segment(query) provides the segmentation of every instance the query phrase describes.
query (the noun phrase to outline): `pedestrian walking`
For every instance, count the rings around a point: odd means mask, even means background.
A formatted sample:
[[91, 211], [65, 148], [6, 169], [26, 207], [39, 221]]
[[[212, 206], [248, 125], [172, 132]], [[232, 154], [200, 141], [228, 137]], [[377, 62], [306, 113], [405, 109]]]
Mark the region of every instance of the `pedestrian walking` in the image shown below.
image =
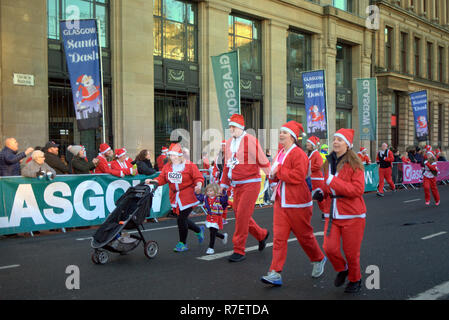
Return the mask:
[[[323, 248], [326, 255], [337, 273], [334, 285], [338, 287], [342, 286], [348, 277], [349, 281], [345, 289], [346, 294], [360, 292], [361, 284], [360, 251], [365, 227], [366, 209], [363, 197], [365, 185], [364, 172], [364, 167], [360, 160], [352, 149], [353, 147], [354, 130], [344, 128], [337, 131], [334, 136], [332, 153], [328, 156], [324, 166], [325, 187], [324, 194], [317, 192], [314, 197], [319, 200], [326, 201], [325, 217], [326, 217]], [[340, 253], [342, 245], [344, 256]]]
[[379, 166], [379, 182], [377, 194], [378, 196], [383, 197], [384, 195], [384, 180], [388, 180], [387, 181], [392, 191], [396, 191], [394, 183], [392, 179], [392, 162], [394, 162], [394, 157], [393, 152], [388, 149], [388, 145], [385, 143], [383, 143], [380, 150], [377, 155], [376, 161]]
[[[298, 138], [304, 131], [302, 125], [294, 121], [290, 121], [280, 128], [279, 140], [283, 147], [275, 158], [269, 175], [272, 182], [277, 183], [274, 192], [275, 199], [273, 217], [273, 250], [272, 261], [267, 275], [261, 278], [261, 282], [277, 286], [282, 285], [281, 273], [283, 269], [287, 255], [288, 240], [291, 232], [295, 234], [298, 241], [313, 265], [312, 277], [316, 278], [322, 275], [324, 271], [324, 266], [327, 260], [321, 250], [315, 237], [311, 223], [313, 204], [311, 194], [307, 185], [306, 180], [309, 169], [309, 159], [298, 143]], [[322, 160], [317, 152], [317, 156]]]

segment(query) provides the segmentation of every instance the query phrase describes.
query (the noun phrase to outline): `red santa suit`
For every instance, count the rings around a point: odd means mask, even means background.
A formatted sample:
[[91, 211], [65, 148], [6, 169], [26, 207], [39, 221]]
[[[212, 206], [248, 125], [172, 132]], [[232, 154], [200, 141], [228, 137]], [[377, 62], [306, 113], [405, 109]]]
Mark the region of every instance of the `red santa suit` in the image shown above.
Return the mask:
[[163, 171], [162, 170], [165, 164], [165, 159], [167, 158], [166, 153], [167, 151], [168, 153], [168, 148], [164, 147], [162, 149], [162, 154], [157, 157], [156, 162], [159, 171]]
[[361, 160], [363, 164], [370, 164], [371, 162], [371, 161], [368, 155], [363, 153], [367, 151], [367, 149], [363, 147], [361, 147], [359, 152], [357, 154], [360, 159]]
[[[317, 262], [323, 260], [324, 256], [313, 233], [313, 229], [311, 223], [313, 204], [312, 197], [307, 185], [306, 180], [309, 168], [309, 159], [302, 149], [294, 144], [286, 151], [282, 148], [276, 157], [273, 163], [270, 175], [270, 182], [277, 183], [273, 195], [275, 198], [273, 218], [273, 251], [272, 262], [269, 270], [278, 272], [282, 271], [287, 255], [288, 240], [291, 232], [294, 233], [299, 243], [304, 250], [311, 262]], [[294, 121], [290, 121], [280, 129], [291, 133], [295, 139], [303, 132], [302, 125]]]
[[111, 167], [111, 163], [106, 159], [105, 154], [107, 152], [112, 149], [106, 144], [101, 144], [100, 147], [100, 152], [97, 158], [99, 161], [97, 166], [96, 167], [94, 172], [97, 174], [105, 173], [107, 174], [111, 174], [115, 176], [120, 178], [125, 176], [127, 171], [121, 168], [113, 168]]
[[[365, 227], [366, 209], [365, 203], [363, 197], [365, 185], [364, 172], [360, 168], [354, 169], [349, 163], [345, 163], [341, 169], [332, 174], [331, 165], [325, 169], [325, 179], [324, 194], [326, 206], [325, 213], [326, 222], [325, 225], [325, 236], [323, 246], [324, 251], [337, 272], [342, 272], [348, 269], [348, 280], [352, 282], [357, 282], [361, 280], [360, 259], [360, 249]], [[352, 147], [354, 130], [350, 129], [341, 129], [336, 132], [335, 136], [343, 136], [347, 140], [347, 144]], [[341, 244], [342, 244], [345, 257], [341, 254]]]
[[379, 168], [379, 180], [378, 193], [382, 194], [384, 193], [383, 189], [384, 185], [384, 179], [386, 179], [389, 185], [392, 190], [395, 190], [395, 186], [393, 181], [392, 178], [392, 162], [394, 162], [394, 157], [393, 152], [391, 152], [388, 148], [384, 151], [382, 151], [382, 150], [378, 152], [376, 160], [380, 167]]
[[[436, 205], [439, 205], [440, 201], [440, 196], [438, 191], [436, 178], [438, 174], [438, 169], [437, 164], [434, 160], [430, 161], [426, 160], [424, 163], [423, 182], [423, 186], [425, 195], [425, 199], [426, 205], [430, 205], [431, 196], [431, 192], [432, 192]], [[428, 151], [428, 153], [432, 154], [432, 157], [429, 156], [430, 159], [434, 157], [432, 153]]]
[[[234, 253], [244, 256], [245, 252], [246, 241], [249, 233], [260, 242], [264, 240], [268, 235], [268, 230], [264, 229], [257, 225], [252, 216], [257, 198], [260, 191], [261, 182], [260, 169], [262, 168], [268, 175], [270, 164], [257, 139], [243, 130], [243, 134], [237, 138], [231, 138], [226, 142], [225, 165], [221, 180], [221, 186], [227, 188], [234, 185], [233, 207], [236, 219], [235, 230], [233, 238]], [[238, 127], [244, 130], [244, 120], [242, 116], [236, 114], [231, 117], [229, 125]]]
[[[133, 164], [130, 162], [133, 160], [128, 157], [125, 161], [121, 161], [118, 159], [112, 161], [110, 165], [112, 170], [120, 170], [122, 171], [124, 175], [133, 175], [137, 174], [137, 170], [133, 168]], [[115, 152], [116, 157], [119, 158], [127, 154], [125, 149], [117, 149]]]
[[[320, 154], [317, 148], [319, 148], [319, 144], [320, 138], [312, 136], [307, 140], [315, 149], [308, 155], [309, 163], [309, 173], [311, 178], [312, 188], [312, 193], [318, 189], [323, 190], [324, 179], [322, 171], [323, 159]], [[322, 202], [318, 202], [318, 206], [323, 213], [324, 205]]]

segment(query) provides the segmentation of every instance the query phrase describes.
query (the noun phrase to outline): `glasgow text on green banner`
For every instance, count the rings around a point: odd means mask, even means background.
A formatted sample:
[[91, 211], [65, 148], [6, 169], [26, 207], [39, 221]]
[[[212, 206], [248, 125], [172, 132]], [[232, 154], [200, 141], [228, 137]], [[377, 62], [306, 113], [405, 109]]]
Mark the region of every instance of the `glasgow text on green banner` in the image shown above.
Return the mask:
[[359, 115], [360, 135], [360, 140], [366, 140], [375, 141], [377, 133], [377, 83], [375, 78], [369, 78], [367, 79], [357, 79], [358, 110]]

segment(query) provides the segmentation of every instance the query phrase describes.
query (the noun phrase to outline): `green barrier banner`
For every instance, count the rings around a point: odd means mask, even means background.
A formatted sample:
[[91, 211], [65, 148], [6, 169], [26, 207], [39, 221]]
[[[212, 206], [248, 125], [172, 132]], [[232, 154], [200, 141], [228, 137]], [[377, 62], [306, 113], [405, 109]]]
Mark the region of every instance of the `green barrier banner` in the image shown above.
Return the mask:
[[364, 165], [365, 167], [365, 192], [374, 191], [376, 191], [379, 183], [379, 173], [377, 164], [371, 164], [369, 165]]
[[[147, 178], [156, 178], [158, 174], [151, 176], [138, 175], [121, 178], [103, 174], [101, 175], [65, 175], [57, 176], [53, 181], [39, 180], [34, 178], [12, 177], [0, 179], [0, 191], [1, 195], [0, 204], [0, 235], [30, 232], [34, 231], [88, 226], [101, 225], [107, 216], [116, 208], [115, 202], [129, 187], [138, 185]], [[153, 208], [148, 214], [149, 218], [160, 217], [168, 213], [171, 209], [168, 184], [157, 189], [153, 198]]]

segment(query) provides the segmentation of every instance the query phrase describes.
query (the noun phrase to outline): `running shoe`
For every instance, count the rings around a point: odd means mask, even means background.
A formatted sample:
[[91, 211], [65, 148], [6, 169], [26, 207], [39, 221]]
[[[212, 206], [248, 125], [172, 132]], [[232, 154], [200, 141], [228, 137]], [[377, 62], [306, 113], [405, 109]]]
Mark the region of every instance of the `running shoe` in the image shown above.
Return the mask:
[[320, 261], [316, 262], [312, 262], [313, 268], [312, 273], [312, 277], [315, 278], [319, 278], [324, 272], [324, 267], [326, 263], [327, 259], [325, 256], [324, 259]]
[[200, 232], [198, 233], [196, 233], [196, 235], [200, 244], [204, 241], [205, 237], [204, 232], [205, 234], [205, 228], [204, 226], [200, 226]]
[[270, 284], [276, 286], [281, 286], [282, 284], [282, 279], [281, 274], [273, 270], [269, 272], [268, 273], [266, 276], [262, 276], [261, 279], [262, 282], [268, 284]]
[[178, 242], [178, 243], [174, 249], [175, 252], [183, 252], [188, 250], [187, 246], [183, 243], [182, 242]]

